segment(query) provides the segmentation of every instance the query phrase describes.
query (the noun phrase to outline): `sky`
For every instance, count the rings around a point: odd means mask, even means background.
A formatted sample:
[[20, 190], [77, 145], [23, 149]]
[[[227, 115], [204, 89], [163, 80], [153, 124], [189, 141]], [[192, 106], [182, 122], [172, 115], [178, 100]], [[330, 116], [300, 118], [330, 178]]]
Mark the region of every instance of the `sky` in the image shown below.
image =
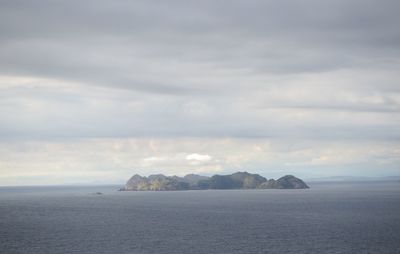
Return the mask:
[[270, 178], [290, 174], [305, 178], [333, 176], [365, 176], [376, 177], [400, 175], [400, 14], [400, 2], [396, 0], [339, 0], [331, 1], [309, 0], [241, 0], [163, 1], [159, 0], [113, 1], [98, 0], [80, 1], [40, 1], [0, 0], [0, 185], [17, 185], [123, 183], [133, 174], [147, 175], [157, 173], [182, 175], [190, 173], [209, 175], [248, 171]]

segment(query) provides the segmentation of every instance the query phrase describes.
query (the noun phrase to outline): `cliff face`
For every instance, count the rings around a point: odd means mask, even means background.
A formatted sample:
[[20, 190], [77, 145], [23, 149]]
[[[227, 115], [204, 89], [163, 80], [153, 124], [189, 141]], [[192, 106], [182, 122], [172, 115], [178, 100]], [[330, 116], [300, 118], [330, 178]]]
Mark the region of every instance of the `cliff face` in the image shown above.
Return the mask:
[[173, 176], [171, 177], [160, 174], [143, 177], [137, 174], [131, 177], [126, 184], [121, 190], [128, 191], [145, 191], [149, 190], [154, 191], [181, 190], [221, 189], [302, 189], [309, 188], [302, 180], [291, 175], [287, 175], [276, 180], [272, 179], [267, 180], [267, 179], [257, 174], [251, 174], [247, 172], [237, 172], [230, 175], [216, 175], [209, 177], [191, 174], [183, 177]]

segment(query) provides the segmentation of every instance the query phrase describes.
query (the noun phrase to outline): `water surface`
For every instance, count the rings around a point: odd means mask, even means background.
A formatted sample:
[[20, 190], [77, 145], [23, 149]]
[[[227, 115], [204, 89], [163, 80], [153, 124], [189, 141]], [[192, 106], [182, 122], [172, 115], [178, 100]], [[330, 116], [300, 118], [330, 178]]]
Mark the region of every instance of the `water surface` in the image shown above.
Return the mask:
[[[115, 191], [121, 186], [63, 187], [0, 187], [0, 253], [167, 253], [367, 253], [400, 253], [400, 183], [381, 183], [318, 183], [310, 184], [311, 189], [305, 190], [215, 190], [193, 191], [151, 192], [121, 192]], [[104, 193], [97, 196], [96, 192]]]

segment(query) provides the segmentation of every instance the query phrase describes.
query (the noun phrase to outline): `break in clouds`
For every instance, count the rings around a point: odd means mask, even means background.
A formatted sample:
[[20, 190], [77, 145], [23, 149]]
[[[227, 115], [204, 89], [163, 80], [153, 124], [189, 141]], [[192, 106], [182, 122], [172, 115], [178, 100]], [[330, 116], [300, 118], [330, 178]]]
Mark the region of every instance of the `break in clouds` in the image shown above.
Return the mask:
[[398, 175], [400, 171], [400, 42], [398, 1], [314, 1], [39, 1], [0, 1], [0, 184], [22, 184], [106, 181], [119, 181], [136, 172], [146, 174], [157, 172], [168, 174], [200, 173], [209, 174], [245, 169], [271, 176], [293, 173], [303, 177], [335, 175], [364, 175], [375, 176]]

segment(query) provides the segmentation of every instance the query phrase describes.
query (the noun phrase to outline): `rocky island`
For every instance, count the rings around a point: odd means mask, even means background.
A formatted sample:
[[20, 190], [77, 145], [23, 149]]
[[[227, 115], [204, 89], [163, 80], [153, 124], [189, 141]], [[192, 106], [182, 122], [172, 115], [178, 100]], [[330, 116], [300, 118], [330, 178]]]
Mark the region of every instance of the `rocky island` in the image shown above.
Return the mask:
[[276, 180], [272, 179], [267, 179], [261, 175], [248, 173], [249, 172], [238, 172], [228, 175], [214, 175], [210, 177], [193, 174], [189, 174], [183, 177], [173, 176], [166, 176], [162, 174], [151, 175], [147, 177], [141, 176], [137, 174], [131, 177], [126, 184], [124, 188], [120, 189], [122, 191], [163, 191], [186, 190], [226, 189], [305, 189], [309, 188], [305, 182], [298, 178], [292, 175], [286, 175]]

